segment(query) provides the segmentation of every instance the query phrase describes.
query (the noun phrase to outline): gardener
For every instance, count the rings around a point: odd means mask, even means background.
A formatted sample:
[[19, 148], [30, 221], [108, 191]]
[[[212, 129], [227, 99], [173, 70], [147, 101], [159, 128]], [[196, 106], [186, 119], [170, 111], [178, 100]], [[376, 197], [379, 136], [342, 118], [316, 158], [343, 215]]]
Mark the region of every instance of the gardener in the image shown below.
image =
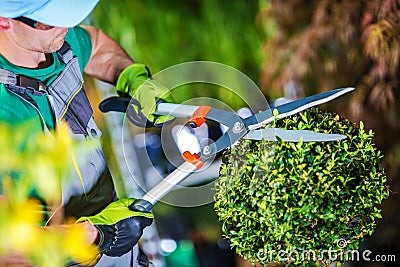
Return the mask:
[[99, 138], [101, 134], [93, 119], [93, 112], [86, 95], [82, 76], [83, 72], [101, 80], [115, 85], [119, 94], [134, 96], [140, 103], [148, 123], [160, 126], [170, 118], [165, 116], [156, 116], [151, 114], [158, 99], [170, 102], [171, 98], [166, 89], [154, 83], [140, 87], [150, 76], [144, 65], [135, 63], [115, 41], [98, 29], [88, 26], [77, 26], [94, 8], [99, 0], [0, 0], [0, 122], [14, 126], [29, 121], [34, 123], [33, 128], [25, 134], [27, 138], [35, 131], [49, 132], [56, 129], [60, 122], [66, 122], [76, 139], [96, 141], [97, 147], [88, 152], [75, 166], [70, 178], [62, 185], [62, 206], [66, 217], [76, 217], [78, 223], [82, 223], [92, 241], [97, 243], [103, 255], [96, 266], [147, 266], [136, 244], [146, 226], [151, 225], [152, 217], [151, 213], [132, 211], [128, 208], [132, 203], [132, 199], [116, 200], [114, 185], [100, 146]]

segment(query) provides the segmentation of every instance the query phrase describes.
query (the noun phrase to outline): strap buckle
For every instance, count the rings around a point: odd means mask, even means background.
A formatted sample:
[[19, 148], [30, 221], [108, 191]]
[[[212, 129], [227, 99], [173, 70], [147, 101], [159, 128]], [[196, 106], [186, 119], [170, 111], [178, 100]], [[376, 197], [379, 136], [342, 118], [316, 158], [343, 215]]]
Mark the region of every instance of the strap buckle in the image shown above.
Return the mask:
[[33, 95], [37, 95], [39, 96], [47, 93], [46, 89], [48, 88], [40, 81], [39, 80], [30, 78], [23, 75], [17, 75], [17, 81], [16, 86], [21, 87], [26, 89], [26, 91], [32, 93]]

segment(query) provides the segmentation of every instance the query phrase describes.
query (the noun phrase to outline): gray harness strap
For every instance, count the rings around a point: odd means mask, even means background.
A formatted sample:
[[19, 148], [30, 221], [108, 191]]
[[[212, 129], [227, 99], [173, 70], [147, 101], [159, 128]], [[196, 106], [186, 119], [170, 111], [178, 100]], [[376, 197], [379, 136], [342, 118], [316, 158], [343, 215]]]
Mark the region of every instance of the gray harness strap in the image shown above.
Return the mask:
[[17, 76], [12, 72], [4, 69], [0, 69], [0, 83], [9, 84], [13, 84], [14, 86], [17, 82]]
[[[68, 44], [64, 43], [63, 47], [57, 52], [58, 56], [66, 65], [66, 66], [62, 73], [48, 86], [47, 90], [51, 98], [50, 102], [53, 108], [56, 119], [56, 122], [63, 120], [67, 122], [74, 134], [82, 134], [86, 135], [91, 134], [92, 130], [87, 128], [89, 120], [93, 120], [92, 116], [93, 112], [88, 99], [86, 95], [83, 83], [83, 78], [79, 67], [78, 58], [73, 56], [71, 49], [64, 49]], [[96, 133], [99, 132], [93, 121], [91, 125]]]
[[115, 196], [114, 188], [101, 146], [100, 141], [101, 132], [95, 123], [92, 115], [93, 111], [86, 95], [82, 76], [77, 57], [74, 57], [71, 49], [67, 43], [64, 43], [63, 47], [57, 52], [58, 56], [66, 65], [64, 69], [61, 73], [47, 88], [49, 101], [53, 109], [57, 123], [61, 121], [66, 121], [74, 134], [74, 138], [80, 140], [90, 140], [95, 143], [95, 147], [83, 155], [79, 155], [78, 167], [70, 173], [69, 178], [65, 180], [62, 189], [63, 202], [67, 215], [78, 217], [97, 213], [113, 200]]

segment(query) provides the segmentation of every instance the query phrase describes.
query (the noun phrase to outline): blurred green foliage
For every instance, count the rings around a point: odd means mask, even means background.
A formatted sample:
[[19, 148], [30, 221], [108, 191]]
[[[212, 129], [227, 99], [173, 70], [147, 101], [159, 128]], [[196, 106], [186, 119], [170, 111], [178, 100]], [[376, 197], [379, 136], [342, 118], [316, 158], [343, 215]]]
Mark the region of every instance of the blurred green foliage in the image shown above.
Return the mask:
[[[65, 263], [73, 261], [85, 263], [93, 261], [99, 253], [96, 246], [88, 243], [86, 230], [79, 225], [74, 223], [75, 219], [66, 218], [65, 224], [71, 223], [68, 227], [57, 228], [57, 210], [60, 211], [61, 193], [60, 185], [63, 180], [68, 178], [67, 174], [72, 168], [74, 159], [85, 154], [93, 143], [85, 144], [72, 139], [70, 130], [66, 124], [59, 124], [56, 132], [47, 133], [34, 131], [36, 121], [28, 121], [20, 124], [12, 125], [2, 122], [0, 128], [0, 192], [0, 266], [65, 266]], [[48, 223], [51, 217], [53, 226], [44, 228], [39, 225]], [[30, 264], [18, 264], [20, 256], [27, 260]], [[54, 211], [52, 207], [58, 207]]]
[[[263, 59], [261, 44], [273, 32], [264, 24], [258, 23], [257, 16], [260, 9], [268, 5], [266, 1], [253, 0], [249, 1], [199, 0], [179, 1], [175, 0], [169, 1], [158, 0], [136, 1], [121, 0], [98, 4], [91, 17], [91, 24], [100, 28], [120, 43], [132, 57], [136, 61], [146, 64], [151, 70], [153, 74], [161, 70], [179, 63], [194, 61], [212, 61], [221, 63], [237, 69], [245, 74], [258, 84], [259, 76], [259, 69]], [[179, 95], [175, 96], [178, 103], [191, 98], [205, 96], [220, 99], [225, 94], [220, 92], [221, 88], [209, 87], [203, 83], [201, 89], [193, 84], [184, 89], [180, 88]], [[240, 105], [240, 101], [233, 99], [229, 105], [235, 108]]]

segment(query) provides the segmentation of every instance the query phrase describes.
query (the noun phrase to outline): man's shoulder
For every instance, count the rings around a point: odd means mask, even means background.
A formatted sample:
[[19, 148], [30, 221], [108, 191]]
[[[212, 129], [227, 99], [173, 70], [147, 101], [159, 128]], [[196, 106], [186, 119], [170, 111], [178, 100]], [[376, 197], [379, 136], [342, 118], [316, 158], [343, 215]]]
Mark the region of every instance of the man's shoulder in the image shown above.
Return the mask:
[[91, 49], [91, 45], [89, 33], [86, 30], [79, 26], [75, 26], [75, 27], [69, 29], [65, 38], [65, 42], [66, 41], [70, 44], [73, 49]]
[[92, 47], [91, 40], [89, 34], [86, 30], [79, 26], [77, 26], [68, 30], [68, 32], [65, 38], [65, 41], [70, 45], [73, 52], [78, 58], [79, 62], [81, 66], [81, 70], [82, 72], [84, 68], [89, 60], [91, 53]]

